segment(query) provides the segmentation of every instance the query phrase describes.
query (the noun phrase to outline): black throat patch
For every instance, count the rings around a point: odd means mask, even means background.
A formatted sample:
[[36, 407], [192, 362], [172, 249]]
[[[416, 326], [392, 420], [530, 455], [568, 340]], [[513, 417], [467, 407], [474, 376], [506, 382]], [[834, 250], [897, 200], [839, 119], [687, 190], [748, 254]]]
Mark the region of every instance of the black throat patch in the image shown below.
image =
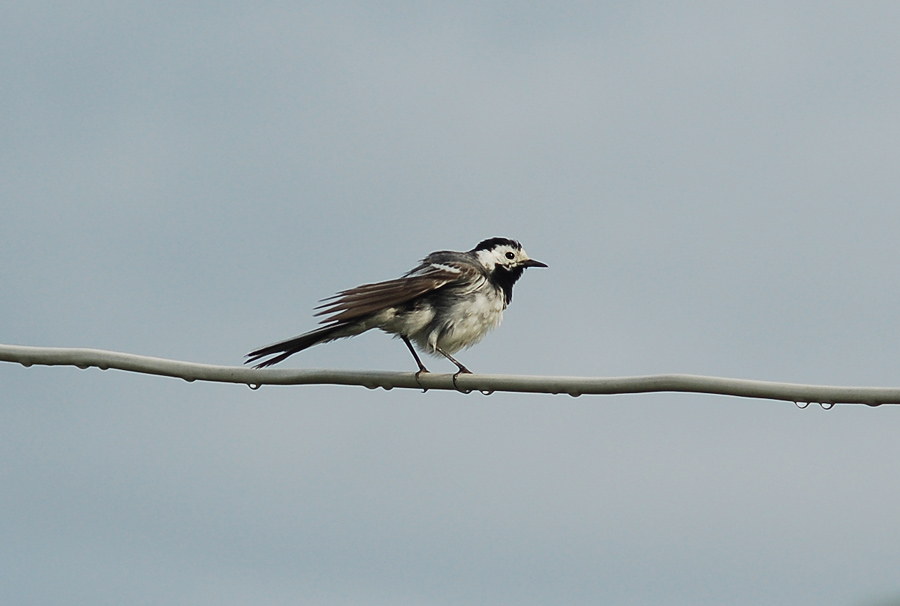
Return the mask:
[[490, 276], [490, 280], [504, 291], [505, 302], [507, 306], [511, 303], [514, 283], [522, 276], [525, 267], [517, 267], [510, 269], [500, 266], [496, 266]]

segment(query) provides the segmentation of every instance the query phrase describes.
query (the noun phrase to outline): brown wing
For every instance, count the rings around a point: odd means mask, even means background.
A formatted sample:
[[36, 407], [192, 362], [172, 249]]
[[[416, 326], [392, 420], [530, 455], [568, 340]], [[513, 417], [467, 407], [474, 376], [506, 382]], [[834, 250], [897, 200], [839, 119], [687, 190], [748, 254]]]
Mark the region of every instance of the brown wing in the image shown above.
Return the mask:
[[343, 291], [324, 300], [325, 302], [318, 306], [316, 316], [330, 315], [320, 323], [336, 323], [352, 320], [383, 309], [405, 303], [415, 298], [457, 281], [470, 279], [475, 270], [464, 266], [445, 264], [441, 266], [424, 265], [405, 276], [397, 279], [371, 284], [367, 284]]

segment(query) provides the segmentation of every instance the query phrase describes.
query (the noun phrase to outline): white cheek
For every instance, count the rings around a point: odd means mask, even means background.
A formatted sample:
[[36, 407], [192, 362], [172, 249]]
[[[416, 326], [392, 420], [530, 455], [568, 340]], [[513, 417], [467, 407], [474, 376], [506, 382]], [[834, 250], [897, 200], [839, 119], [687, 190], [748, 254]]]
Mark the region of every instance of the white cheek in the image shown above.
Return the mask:
[[489, 270], [493, 269], [497, 265], [498, 261], [497, 255], [496, 251], [482, 250], [476, 252], [478, 260], [483, 266]]

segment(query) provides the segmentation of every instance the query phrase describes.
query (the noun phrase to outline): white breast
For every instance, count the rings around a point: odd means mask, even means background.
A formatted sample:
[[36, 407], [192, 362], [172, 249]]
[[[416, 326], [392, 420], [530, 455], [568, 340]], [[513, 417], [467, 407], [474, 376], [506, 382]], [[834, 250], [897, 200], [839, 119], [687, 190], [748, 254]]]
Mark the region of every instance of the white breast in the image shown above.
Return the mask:
[[418, 340], [423, 349], [434, 351], [436, 346], [451, 354], [480, 342], [487, 333], [498, 326], [502, 319], [505, 303], [502, 294], [490, 289], [489, 291], [476, 293], [459, 301], [440, 322]]

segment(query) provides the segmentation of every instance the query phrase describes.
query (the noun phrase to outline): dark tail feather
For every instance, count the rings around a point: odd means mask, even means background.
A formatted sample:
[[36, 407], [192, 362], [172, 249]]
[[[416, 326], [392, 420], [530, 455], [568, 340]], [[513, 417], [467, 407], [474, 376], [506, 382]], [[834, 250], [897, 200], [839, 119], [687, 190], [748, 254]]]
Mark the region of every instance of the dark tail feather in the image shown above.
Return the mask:
[[320, 328], [296, 337], [255, 350], [246, 355], [247, 359], [244, 363], [248, 364], [256, 362], [262, 358], [275, 354], [280, 354], [253, 366], [258, 369], [267, 367], [278, 363], [299, 352], [317, 344], [347, 335], [335, 335], [340, 329], [346, 329], [346, 325], [333, 325]]

